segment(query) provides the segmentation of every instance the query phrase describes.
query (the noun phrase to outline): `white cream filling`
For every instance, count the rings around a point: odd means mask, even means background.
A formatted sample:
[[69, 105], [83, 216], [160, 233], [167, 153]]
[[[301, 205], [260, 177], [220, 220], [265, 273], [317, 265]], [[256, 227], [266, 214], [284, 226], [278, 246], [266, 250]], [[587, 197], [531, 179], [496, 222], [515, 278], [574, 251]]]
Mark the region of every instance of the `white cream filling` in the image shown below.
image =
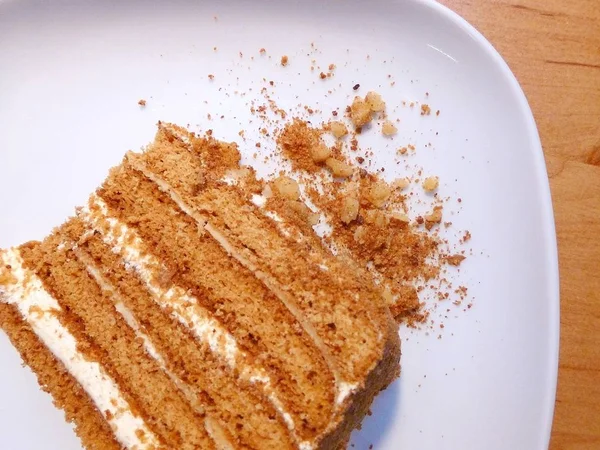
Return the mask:
[[[44, 288], [40, 280], [36, 275], [24, 268], [18, 250], [10, 249], [0, 253], [2, 264], [0, 271], [7, 265], [11, 266], [10, 273], [15, 278], [14, 283], [0, 287], [0, 292], [5, 302], [15, 305], [38, 337], [84, 389], [109, 424], [119, 442], [126, 448], [139, 450], [154, 448], [160, 443], [141, 418], [133, 413], [129, 405], [122, 395], [117, 385], [102, 369], [99, 363], [87, 360], [77, 349], [77, 340], [61, 323], [55, 313], [60, 311], [60, 305]], [[144, 440], [137, 435], [143, 433]]]

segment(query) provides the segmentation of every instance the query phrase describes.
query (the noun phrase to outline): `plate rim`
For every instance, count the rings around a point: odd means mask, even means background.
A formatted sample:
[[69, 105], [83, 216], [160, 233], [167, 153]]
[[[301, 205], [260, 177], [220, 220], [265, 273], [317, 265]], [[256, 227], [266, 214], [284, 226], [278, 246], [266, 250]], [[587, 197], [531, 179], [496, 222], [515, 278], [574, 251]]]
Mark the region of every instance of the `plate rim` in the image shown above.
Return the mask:
[[494, 64], [499, 68], [518, 104], [518, 110], [526, 120], [526, 129], [534, 160], [534, 174], [538, 180], [540, 192], [540, 209], [542, 213], [544, 240], [549, 258], [546, 261], [545, 272], [549, 277], [547, 287], [549, 294], [547, 314], [550, 327], [548, 365], [549, 383], [545, 397], [550, 403], [544, 407], [544, 436], [545, 448], [549, 447], [552, 434], [557, 389], [560, 346], [560, 281], [557, 238], [554, 211], [550, 186], [550, 179], [548, 175], [545, 156], [534, 115], [525, 93], [519, 82], [506, 61], [498, 51], [482, 33], [465, 19], [449, 7], [434, 0], [411, 0], [416, 3], [424, 6], [439, 14], [471, 36], [492, 59]]

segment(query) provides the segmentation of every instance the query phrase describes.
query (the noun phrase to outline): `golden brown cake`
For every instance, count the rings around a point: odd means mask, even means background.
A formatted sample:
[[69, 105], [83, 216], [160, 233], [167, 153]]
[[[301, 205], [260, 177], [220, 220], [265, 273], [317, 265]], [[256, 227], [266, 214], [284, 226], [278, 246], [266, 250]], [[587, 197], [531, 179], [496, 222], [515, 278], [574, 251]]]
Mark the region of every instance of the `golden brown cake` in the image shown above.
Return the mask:
[[74, 424], [86, 449], [344, 449], [352, 430], [359, 425], [376, 395], [398, 375], [400, 350], [397, 326], [372, 279], [352, 262], [331, 253], [319, 240], [264, 208], [263, 189], [250, 169], [239, 166], [240, 156], [235, 145], [195, 136], [175, 126], [160, 125], [156, 140], [144, 153], [129, 153], [82, 209], [44, 240], [0, 251], [0, 324], [44, 388]]

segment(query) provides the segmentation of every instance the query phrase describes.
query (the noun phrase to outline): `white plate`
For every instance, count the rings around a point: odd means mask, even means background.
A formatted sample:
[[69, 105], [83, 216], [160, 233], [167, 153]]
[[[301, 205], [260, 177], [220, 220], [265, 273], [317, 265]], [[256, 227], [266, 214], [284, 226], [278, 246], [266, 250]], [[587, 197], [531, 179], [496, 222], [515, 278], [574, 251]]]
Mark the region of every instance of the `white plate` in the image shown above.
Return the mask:
[[[0, 248], [43, 236], [81, 204], [128, 148], [138, 148], [151, 140], [158, 119], [214, 129], [215, 136], [239, 141], [238, 131], [243, 127], [251, 140], [257, 137], [258, 122], [249, 123], [248, 100], [260, 90], [262, 77], [276, 81], [276, 100], [286, 109], [300, 102], [329, 109], [348, 104], [354, 83], [361, 83], [360, 94], [374, 88], [383, 94], [394, 116], [401, 118], [400, 133], [387, 149], [379, 137], [371, 136], [379, 165], [387, 165], [387, 177], [405, 174], [404, 166], [391, 165], [395, 145], [415, 144], [418, 152], [406, 161], [442, 178], [441, 193], [463, 201], [454, 205], [453, 230], [471, 230], [474, 255], [465, 262], [455, 280], [468, 286], [474, 307], [468, 312], [452, 307], [440, 340], [437, 329], [430, 332], [404, 330], [403, 376], [375, 401], [373, 414], [353, 437], [355, 448], [396, 449], [544, 449], [549, 443], [557, 369], [559, 324], [558, 274], [554, 226], [544, 159], [533, 117], [516, 79], [489, 43], [464, 21], [435, 2], [347, 0], [178, 2], [57, 1], [0, 0]], [[77, 449], [79, 443], [46, 394], [40, 392], [30, 371], [20, 367], [17, 354], [2, 334], [0, 338], [0, 449]], [[442, 115], [423, 117], [400, 104], [404, 100], [426, 101]], [[334, 78], [323, 81], [308, 69], [314, 57], [324, 70], [331, 62], [337, 65]], [[290, 65], [284, 69], [277, 63], [282, 54], [289, 55]], [[206, 121], [208, 113], [225, 115], [225, 120]], [[141, 97], [149, 102], [144, 110], [136, 104]], [[241, 148], [248, 154], [255, 150], [251, 142]], [[253, 87], [245, 98], [233, 93]], [[267, 56], [259, 56], [260, 47], [267, 48]], [[388, 73], [397, 84], [391, 88]]]

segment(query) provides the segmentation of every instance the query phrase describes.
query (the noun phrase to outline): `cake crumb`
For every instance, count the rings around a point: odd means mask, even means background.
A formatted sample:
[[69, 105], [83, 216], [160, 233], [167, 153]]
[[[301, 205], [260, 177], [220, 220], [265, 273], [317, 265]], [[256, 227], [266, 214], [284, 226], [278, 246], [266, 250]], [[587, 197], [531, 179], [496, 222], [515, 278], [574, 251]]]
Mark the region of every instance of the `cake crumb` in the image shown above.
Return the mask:
[[397, 128], [391, 121], [387, 120], [383, 123], [382, 127], [382, 131], [383, 135], [387, 136], [391, 136], [397, 133], [398, 129]]
[[441, 206], [437, 206], [435, 207], [434, 207], [432, 212], [424, 217], [425, 223], [425, 225], [427, 229], [431, 229], [435, 224], [437, 224], [441, 223], [442, 219], [442, 210], [443, 210]]
[[372, 110], [369, 104], [361, 97], [357, 96], [350, 107], [349, 115], [350, 119], [356, 128], [362, 127], [369, 123], [372, 119]]
[[422, 104], [421, 107], [421, 116], [430, 115], [431, 111], [430, 106], [426, 104]]
[[452, 255], [445, 257], [445, 259], [448, 263], [449, 264], [453, 266], [458, 266], [467, 258], [463, 255], [455, 254], [457, 255]]
[[435, 176], [430, 176], [432, 177], [428, 177], [423, 181], [422, 185], [423, 189], [427, 192], [432, 192], [439, 188], [439, 177]]
[[348, 129], [345, 124], [339, 121], [334, 121], [329, 124], [329, 128], [333, 135], [338, 139], [348, 134]]
[[289, 61], [289, 59], [287, 55], [285, 55], [281, 57], [281, 65], [283, 66], [287, 66]]
[[381, 95], [373, 91], [369, 91], [365, 97], [365, 101], [373, 112], [381, 112], [385, 110], [385, 103], [382, 98]]
[[284, 176], [280, 176], [273, 181], [273, 186], [275, 187], [275, 191], [281, 196], [289, 200], [299, 200], [300, 196], [300, 192], [298, 183], [294, 180], [288, 177]]
[[140, 99], [138, 102], [138, 105], [142, 107], [145, 107], [147, 103], [148, 102], [144, 99]]
[[340, 215], [340, 219], [344, 224], [348, 224], [353, 221], [357, 219], [358, 214], [360, 206], [358, 199], [351, 197], [345, 197], [343, 200], [342, 209]]
[[327, 158], [325, 162], [327, 167], [329, 168], [332, 173], [334, 177], [343, 178], [350, 177], [353, 173], [353, 168], [349, 165], [342, 161], [338, 160], [334, 158]]
[[405, 189], [409, 186], [410, 182], [407, 178], [399, 178], [401, 179], [396, 179], [392, 184], [392, 188], [396, 190], [400, 190], [401, 191]]

